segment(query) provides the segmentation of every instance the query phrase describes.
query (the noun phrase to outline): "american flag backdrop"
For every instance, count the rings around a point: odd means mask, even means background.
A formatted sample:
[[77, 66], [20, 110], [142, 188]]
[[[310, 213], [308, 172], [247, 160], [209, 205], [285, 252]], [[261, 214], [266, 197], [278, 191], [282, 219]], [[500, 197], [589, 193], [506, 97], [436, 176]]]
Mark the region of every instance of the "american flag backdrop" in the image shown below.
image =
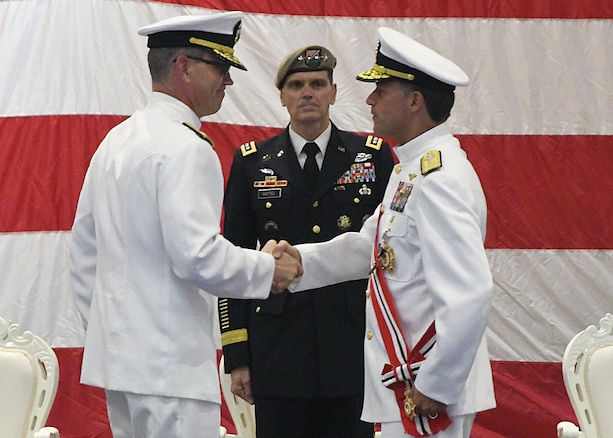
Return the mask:
[[609, 0], [511, 0], [499, 1], [439, 0], [279, 0], [0, 0], [0, 315], [45, 338], [55, 348], [60, 359], [61, 383], [49, 423], [61, 429], [62, 437], [110, 437], [102, 391], [78, 385], [83, 331], [72, 299], [67, 260], [67, 246], [79, 192], [90, 157], [108, 130], [145, 104], [151, 86], [146, 64], [146, 40], [135, 32], [141, 26], [178, 14], [208, 14], [222, 10], [244, 10], [242, 37], [235, 51], [250, 71], [231, 70], [234, 84], [228, 91], [220, 112], [204, 120], [202, 128], [214, 139], [226, 176], [233, 151], [242, 143], [267, 137], [282, 130], [289, 120], [273, 82], [277, 66], [286, 53], [312, 42], [328, 47], [339, 58], [334, 78], [340, 90], [330, 116], [341, 129], [368, 133], [373, 127], [365, 100], [373, 85], [354, 81], [355, 75], [373, 65], [378, 26], [392, 27], [437, 50], [461, 66], [471, 78], [471, 85], [457, 90], [451, 123], [482, 180], [489, 207], [486, 247], [495, 283], [494, 304], [487, 333], [499, 407], [478, 415], [473, 437], [556, 437], [555, 424], [561, 420], [576, 421], [564, 390], [560, 364], [567, 341], [577, 332], [613, 310], [613, 2]]

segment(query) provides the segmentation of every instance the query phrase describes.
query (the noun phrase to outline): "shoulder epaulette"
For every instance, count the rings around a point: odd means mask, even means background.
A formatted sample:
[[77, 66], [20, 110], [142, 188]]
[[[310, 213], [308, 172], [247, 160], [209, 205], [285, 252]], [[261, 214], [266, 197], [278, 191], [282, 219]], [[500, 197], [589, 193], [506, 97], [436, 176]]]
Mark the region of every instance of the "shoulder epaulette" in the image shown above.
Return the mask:
[[442, 161], [441, 154], [440, 150], [431, 150], [422, 156], [421, 161], [421, 174], [426, 175], [433, 171], [440, 169], [442, 166]]
[[205, 133], [199, 130], [190, 124], [183, 121], [183, 125], [190, 129], [192, 131], [202, 139], [206, 141], [210, 144], [212, 148], [216, 148], [215, 147], [213, 140]]
[[376, 150], [380, 150], [381, 146], [383, 143], [383, 139], [379, 137], [371, 135], [370, 134], [367, 138], [365, 145]]
[[251, 141], [241, 145], [240, 147], [243, 158], [244, 157], [256, 152], [257, 150], [255, 141]]

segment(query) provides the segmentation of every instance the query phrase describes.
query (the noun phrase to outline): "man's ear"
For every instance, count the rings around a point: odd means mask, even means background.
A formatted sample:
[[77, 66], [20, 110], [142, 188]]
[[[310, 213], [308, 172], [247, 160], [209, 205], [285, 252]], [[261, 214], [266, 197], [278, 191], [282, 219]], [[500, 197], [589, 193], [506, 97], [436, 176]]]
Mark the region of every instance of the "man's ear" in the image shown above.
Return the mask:
[[174, 71], [176, 77], [183, 81], [189, 80], [188, 75], [189, 77], [188, 68], [188, 57], [182, 54], [178, 56], [171, 67]]
[[420, 91], [412, 91], [407, 97], [407, 99], [409, 103], [409, 107], [410, 107], [412, 111], [416, 112], [425, 106], [425, 99], [423, 95]]

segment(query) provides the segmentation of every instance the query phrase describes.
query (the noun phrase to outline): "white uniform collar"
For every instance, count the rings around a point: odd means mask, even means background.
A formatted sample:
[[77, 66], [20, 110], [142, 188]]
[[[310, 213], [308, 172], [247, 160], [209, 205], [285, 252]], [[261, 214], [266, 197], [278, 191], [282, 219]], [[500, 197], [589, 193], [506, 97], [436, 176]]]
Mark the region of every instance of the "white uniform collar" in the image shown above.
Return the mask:
[[170, 95], [160, 92], [153, 92], [149, 99], [148, 108], [156, 110], [161, 108], [166, 116], [180, 123], [184, 122], [188, 123], [197, 129], [200, 129], [201, 123], [200, 119], [194, 111], [181, 101]]
[[[325, 156], [326, 149], [329, 142], [331, 136], [332, 124], [333, 123], [329, 122], [328, 126], [320, 136], [316, 138], [313, 142], [317, 144], [321, 152], [321, 156]], [[295, 151], [297, 157], [299, 157], [303, 147], [308, 141], [298, 134], [292, 129], [290, 124], [289, 129], [289, 134], [292, 145]]]
[[433, 149], [436, 149], [436, 142], [442, 137], [451, 136], [452, 134], [449, 124], [446, 122], [438, 125], [406, 143], [396, 146], [394, 150], [400, 162], [408, 162], [422, 156], [427, 152]]

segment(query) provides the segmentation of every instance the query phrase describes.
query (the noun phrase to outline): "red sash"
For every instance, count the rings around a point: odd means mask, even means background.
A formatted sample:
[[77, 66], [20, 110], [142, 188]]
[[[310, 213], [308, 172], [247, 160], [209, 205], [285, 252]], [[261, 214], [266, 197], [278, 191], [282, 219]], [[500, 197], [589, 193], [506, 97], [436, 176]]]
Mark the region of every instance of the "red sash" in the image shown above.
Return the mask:
[[379, 247], [377, 226], [377, 236], [375, 240], [374, 251], [375, 266], [371, 273], [369, 281], [369, 287], [374, 310], [390, 363], [385, 365], [382, 371], [382, 381], [385, 386], [394, 391], [399, 408], [405, 433], [416, 436], [425, 436], [433, 434], [445, 429], [451, 424], [451, 420], [445, 411], [434, 418], [426, 416], [410, 414], [414, 406], [408, 396], [421, 364], [424, 360], [436, 341], [436, 331], [434, 321], [430, 326], [416, 345], [412, 353], [404, 337], [394, 302], [381, 268], [378, 263]]

